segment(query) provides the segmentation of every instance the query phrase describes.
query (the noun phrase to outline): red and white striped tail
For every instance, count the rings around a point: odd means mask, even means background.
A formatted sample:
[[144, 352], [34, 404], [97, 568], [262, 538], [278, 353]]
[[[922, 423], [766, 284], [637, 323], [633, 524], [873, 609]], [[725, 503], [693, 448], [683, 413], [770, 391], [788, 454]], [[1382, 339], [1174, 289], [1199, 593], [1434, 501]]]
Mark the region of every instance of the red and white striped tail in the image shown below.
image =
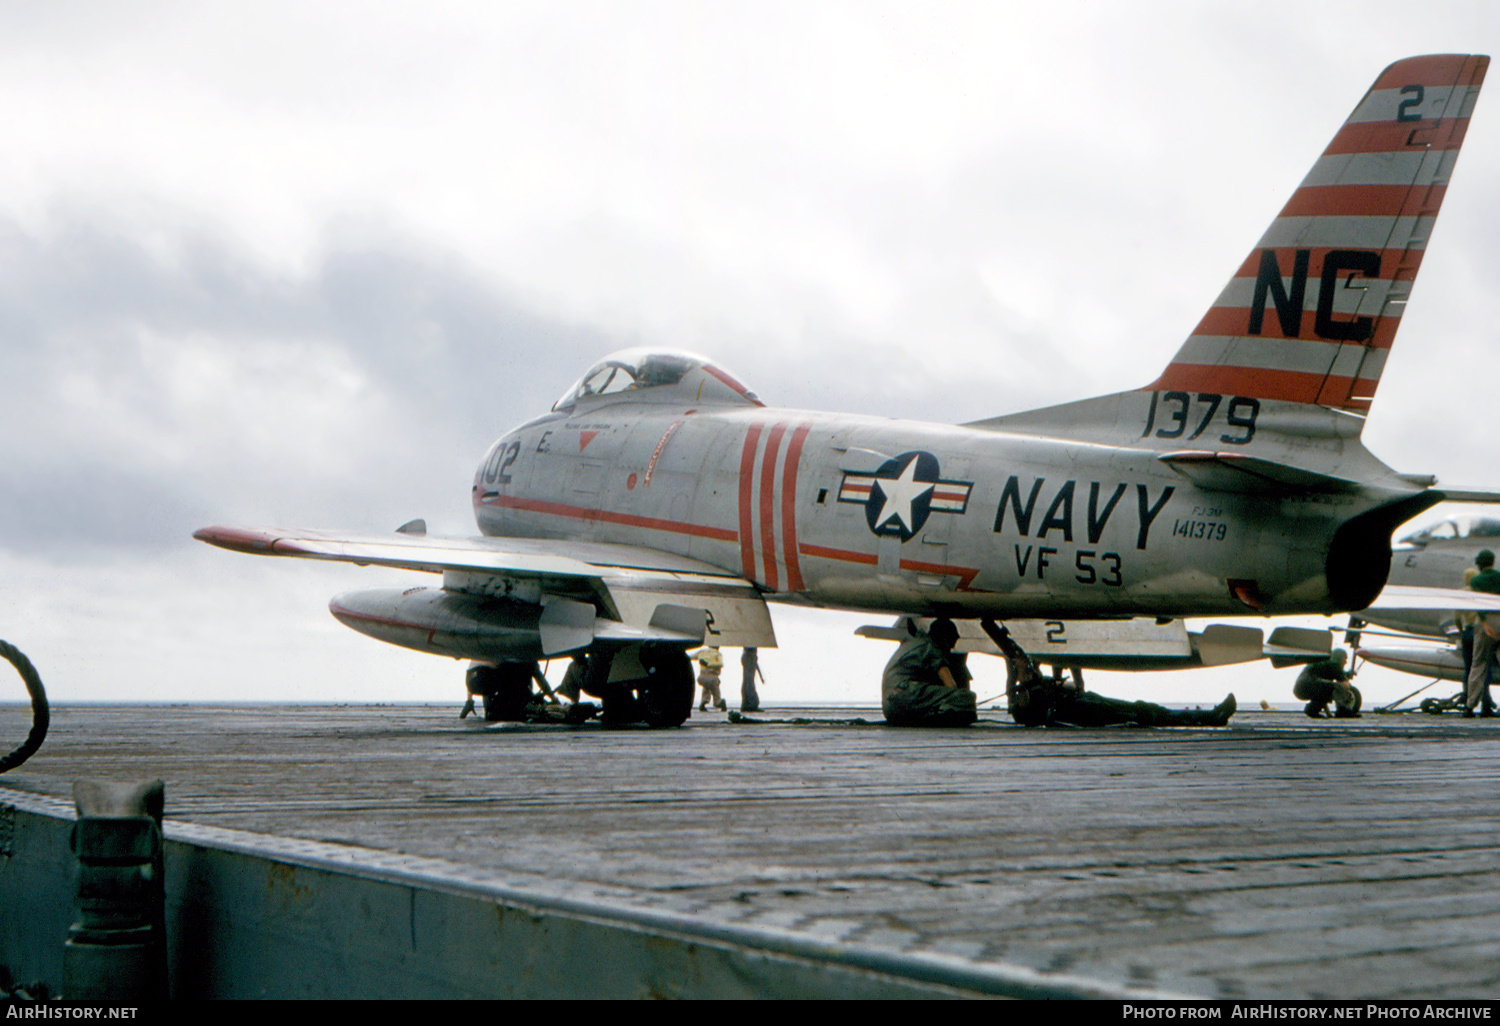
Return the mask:
[[1404, 59], [1384, 70], [1160, 378], [1146, 389], [1225, 394], [1319, 405], [1363, 413], [1369, 409], [1455, 163], [1489, 60], [1478, 55], [1434, 55]]

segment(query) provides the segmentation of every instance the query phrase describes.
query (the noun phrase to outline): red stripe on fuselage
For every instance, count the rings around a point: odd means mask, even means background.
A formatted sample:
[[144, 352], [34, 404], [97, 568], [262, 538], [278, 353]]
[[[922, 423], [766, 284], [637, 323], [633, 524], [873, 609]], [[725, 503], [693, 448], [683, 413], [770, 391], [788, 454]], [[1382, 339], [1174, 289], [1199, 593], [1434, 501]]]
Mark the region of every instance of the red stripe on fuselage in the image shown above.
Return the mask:
[[974, 568], [962, 568], [903, 559], [899, 563], [900, 569], [921, 573], [927, 573], [942, 576], [958, 576], [960, 580], [956, 590], [968, 590], [970, 584], [980, 571]]
[[783, 550], [787, 571], [787, 590], [791, 592], [802, 591], [804, 586], [799, 564], [796, 534], [796, 487], [800, 458], [804, 442], [810, 430], [810, 425], [805, 424], [794, 430], [788, 445], [783, 474], [782, 507]]
[[772, 427], [767, 438], [761, 464], [759, 487], [760, 534], [762, 546], [762, 558], [765, 571], [765, 585], [773, 591], [778, 590], [778, 575], [775, 557], [775, 504], [774, 500], [775, 482], [775, 467], [782, 437], [786, 429], [785, 423], [778, 423]]
[[500, 495], [490, 499], [483, 500], [483, 504], [525, 511], [642, 528], [734, 543], [741, 538], [734, 530], [704, 525], [687, 523], [543, 501]]
[[[979, 569], [901, 559], [899, 563], [900, 569], [920, 573], [928, 573], [941, 576], [954, 576], [959, 578], [958, 590], [967, 590], [979, 573]], [[811, 544], [802, 544], [798, 547], [802, 555], [848, 563], [871, 566], [878, 565], [878, 558], [875, 554], [850, 551]]]
[[811, 544], [801, 544], [798, 549], [802, 554], [813, 557], [872, 566], [878, 564], [878, 558], [875, 554], [855, 552]]
[[746, 580], [755, 581], [755, 573], [752, 499], [754, 480], [754, 458], [762, 428], [762, 424], [756, 423], [748, 427], [743, 446], [739, 478], [740, 482], [739, 503], [739, 539], [742, 551], [742, 573]]

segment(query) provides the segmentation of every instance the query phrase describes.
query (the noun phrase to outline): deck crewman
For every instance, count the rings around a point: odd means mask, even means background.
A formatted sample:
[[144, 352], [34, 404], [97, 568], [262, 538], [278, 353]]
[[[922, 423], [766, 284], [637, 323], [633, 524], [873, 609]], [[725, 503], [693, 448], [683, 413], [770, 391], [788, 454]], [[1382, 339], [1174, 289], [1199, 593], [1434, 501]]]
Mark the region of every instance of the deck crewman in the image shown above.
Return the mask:
[[1060, 726], [1089, 727], [1123, 725], [1150, 726], [1226, 726], [1237, 707], [1233, 693], [1212, 710], [1175, 710], [1144, 701], [1133, 702], [1111, 698], [1082, 690], [1077, 683], [1048, 678], [1010, 636], [1008, 629], [984, 618], [980, 625], [1006, 658], [1008, 710], [1016, 723], [1025, 726]]
[[952, 651], [959, 634], [951, 619], [939, 618], [925, 634], [909, 619], [905, 621], [908, 634], [885, 667], [882, 680], [882, 707], [887, 723], [896, 726], [967, 726], [977, 720], [977, 707], [964, 657]]

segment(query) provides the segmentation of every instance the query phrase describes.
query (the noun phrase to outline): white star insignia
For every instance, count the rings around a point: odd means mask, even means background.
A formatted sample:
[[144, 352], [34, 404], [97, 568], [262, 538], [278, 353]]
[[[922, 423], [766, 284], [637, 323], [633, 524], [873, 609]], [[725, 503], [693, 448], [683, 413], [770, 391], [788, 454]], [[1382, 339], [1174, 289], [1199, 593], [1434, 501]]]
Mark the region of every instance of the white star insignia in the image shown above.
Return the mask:
[[934, 482], [921, 482], [914, 480], [917, 456], [913, 454], [896, 479], [877, 478], [874, 483], [879, 487], [884, 497], [884, 503], [874, 525], [876, 531], [894, 518], [900, 521], [906, 533], [911, 534], [914, 520], [912, 507], [915, 502], [934, 487]]

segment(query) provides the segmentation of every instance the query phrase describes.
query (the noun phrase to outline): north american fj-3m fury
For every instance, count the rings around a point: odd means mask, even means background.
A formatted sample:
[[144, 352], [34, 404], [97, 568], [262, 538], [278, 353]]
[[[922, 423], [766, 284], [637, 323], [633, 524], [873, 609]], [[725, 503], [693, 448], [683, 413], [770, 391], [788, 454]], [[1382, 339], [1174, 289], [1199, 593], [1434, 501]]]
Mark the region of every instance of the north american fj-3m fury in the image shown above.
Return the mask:
[[694, 686], [687, 650], [707, 638], [725, 647], [775, 644], [766, 601], [926, 616], [1061, 619], [1332, 613], [1366, 608], [1386, 584], [1395, 527], [1445, 499], [1494, 499], [1493, 493], [1438, 488], [1433, 477], [1394, 471], [1369, 452], [1359, 439], [1468, 126], [1489, 59], [1481, 55], [1434, 55], [1401, 60], [1383, 71], [1163, 372], [1143, 388], [957, 426], [768, 407], [733, 375], [701, 356], [638, 349], [614, 354], [593, 367], [546, 413], [507, 433], [491, 446], [474, 477], [471, 500], [482, 537], [447, 541], [412, 531], [381, 537], [227, 527], [203, 528], [195, 537], [242, 552], [346, 561], [442, 573], [442, 586], [346, 593], [331, 601], [332, 614], [354, 629], [400, 646], [486, 663], [469, 688], [498, 700], [526, 691], [537, 659], [587, 652], [587, 692], [602, 699], [605, 716], [675, 726], [690, 714]]

